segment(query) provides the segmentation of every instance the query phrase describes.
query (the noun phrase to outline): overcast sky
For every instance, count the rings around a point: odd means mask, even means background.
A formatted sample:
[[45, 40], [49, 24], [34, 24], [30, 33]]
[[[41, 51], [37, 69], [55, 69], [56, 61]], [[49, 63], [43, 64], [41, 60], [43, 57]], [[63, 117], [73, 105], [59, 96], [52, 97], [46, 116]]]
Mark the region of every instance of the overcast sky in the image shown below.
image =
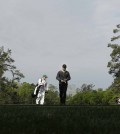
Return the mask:
[[10, 49], [12, 50], [12, 58], [16, 61], [14, 63], [17, 67], [25, 76], [25, 78], [21, 80], [31, 83], [37, 83], [39, 77], [43, 74], [47, 74], [49, 83], [57, 85], [56, 76], [57, 72], [61, 69], [61, 65], [65, 63], [68, 67], [72, 80], [68, 83], [73, 84], [80, 88], [83, 83], [91, 84], [95, 84], [96, 88], [106, 88], [110, 85], [113, 80], [112, 76], [108, 74], [107, 64], [110, 58], [111, 49], [106, 46], [110, 41], [110, 39], [113, 35], [112, 31], [120, 21], [120, 0], [0, 0], [0, 46], [4, 46], [5, 50]]

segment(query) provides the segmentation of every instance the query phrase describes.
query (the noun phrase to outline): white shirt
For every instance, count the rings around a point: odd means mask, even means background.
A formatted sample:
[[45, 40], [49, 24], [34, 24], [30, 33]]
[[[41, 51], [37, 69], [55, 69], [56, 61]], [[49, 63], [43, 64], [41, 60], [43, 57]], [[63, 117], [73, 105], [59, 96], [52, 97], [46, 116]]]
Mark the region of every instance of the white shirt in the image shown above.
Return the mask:
[[42, 85], [41, 86], [40, 89], [41, 91], [45, 91], [48, 90], [47, 81], [41, 78], [41, 79], [38, 80], [38, 86]]

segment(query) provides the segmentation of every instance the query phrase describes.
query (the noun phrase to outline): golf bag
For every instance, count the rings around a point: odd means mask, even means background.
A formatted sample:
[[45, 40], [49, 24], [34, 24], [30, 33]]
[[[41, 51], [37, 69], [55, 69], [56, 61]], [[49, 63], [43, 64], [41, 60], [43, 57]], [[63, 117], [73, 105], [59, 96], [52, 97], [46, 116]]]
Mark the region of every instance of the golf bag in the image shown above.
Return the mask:
[[[34, 91], [32, 92], [31, 97], [33, 98], [37, 97], [38, 93], [40, 89], [41, 85], [38, 85], [37, 83], [35, 90], [37, 87], [36, 94], [34, 94]], [[42, 83], [42, 78], [41, 81]]]
[[[38, 86], [37, 85], [35, 89], [36, 89], [36, 94], [34, 94], [34, 91], [32, 92], [32, 94], [31, 94], [32, 98], [34, 98], [37, 97], [39, 91], [40, 90], [41, 85]], [[37, 88], [37, 89], [36, 89]]]

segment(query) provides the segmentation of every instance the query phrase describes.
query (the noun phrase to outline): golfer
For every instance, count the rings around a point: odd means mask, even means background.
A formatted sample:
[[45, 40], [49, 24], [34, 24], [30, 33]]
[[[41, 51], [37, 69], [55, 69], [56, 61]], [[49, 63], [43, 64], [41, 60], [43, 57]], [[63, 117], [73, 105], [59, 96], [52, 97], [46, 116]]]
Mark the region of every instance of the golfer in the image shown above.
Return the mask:
[[62, 65], [62, 70], [60, 70], [57, 74], [56, 78], [59, 82], [59, 89], [60, 103], [61, 105], [65, 105], [66, 101], [66, 94], [68, 85], [68, 81], [71, 79], [70, 74], [67, 70], [66, 71], [67, 65], [65, 64]]

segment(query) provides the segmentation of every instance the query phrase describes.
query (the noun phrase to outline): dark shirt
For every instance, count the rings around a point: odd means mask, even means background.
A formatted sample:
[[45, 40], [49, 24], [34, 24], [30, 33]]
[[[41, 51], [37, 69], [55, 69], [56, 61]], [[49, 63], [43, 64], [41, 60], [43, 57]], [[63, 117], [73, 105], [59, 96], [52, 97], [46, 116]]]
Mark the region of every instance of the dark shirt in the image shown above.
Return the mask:
[[[57, 74], [56, 78], [59, 82], [59, 84], [65, 83], [68, 84], [68, 81], [71, 79], [70, 74], [68, 71], [62, 72], [64, 71], [59, 71]], [[61, 82], [61, 80], [64, 80], [66, 82]]]

